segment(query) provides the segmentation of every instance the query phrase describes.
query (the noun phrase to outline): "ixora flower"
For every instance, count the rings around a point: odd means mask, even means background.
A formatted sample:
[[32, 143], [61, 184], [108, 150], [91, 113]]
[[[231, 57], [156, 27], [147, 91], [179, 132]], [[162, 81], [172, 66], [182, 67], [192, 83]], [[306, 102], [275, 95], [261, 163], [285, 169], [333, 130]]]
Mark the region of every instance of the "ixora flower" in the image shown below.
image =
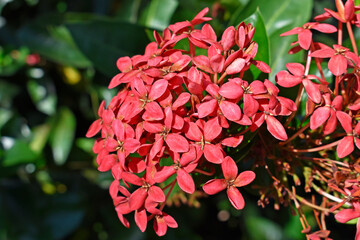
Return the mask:
[[237, 188], [240, 187], [245, 186], [251, 183], [255, 178], [255, 173], [252, 171], [247, 171], [241, 172], [238, 176], [238, 169], [236, 164], [234, 160], [230, 157], [226, 157], [221, 164], [222, 171], [225, 179], [214, 179], [210, 180], [204, 184], [203, 189], [207, 194], [212, 195], [226, 189], [229, 200], [234, 207], [239, 210], [244, 208], [245, 204], [243, 197], [240, 192]]
[[[101, 133], [94, 145], [93, 151], [97, 154], [98, 170], [103, 171], [111, 170], [114, 180], [110, 187], [110, 192], [119, 220], [128, 228], [130, 223], [125, 216], [134, 212], [135, 224], [144, 232], [152, 219], [154, 230], [160, 236], [164, 235], [168, 228], [178, 228], [174, 218], [164, 212], [165, 203], [171, 199], [173, 191], [182, 191], [187, 194], [198, 195], [201, 190], [198, 175], [213, 176], [216, 171], [207, 172], [210, 169], [221, 168], [225, 179], [213, 179], [204, 184], [203, 190], [210, 195], [226, 189], [231, 204], [238, 210], [244, 208], [245, 201], [237, 188], [250, 184], [255, 178], [255, 173], [251, 169], [238, 174], [238, 167], [234, 160], [229, 156], [230, 152], [242, 144], [245, 134], [249, 130], [255, 132], [265, 122], [271, 135], [282, 141], [287, 139], [286, 130], [276, 116], [287, 116], [297, 109], [293, 100], [278, 96], [279, 90], [268, 79], [263, 82], [259, 80], [247, 81], [244, 77], [252, 64], [265, 73], [270, 73], [270, 67], [264, 62], [255, 59], [259, 46], [253, 40], [255, 30], [251, 24], [240, 23], [238, 27], [227, 27], [219, 41], [211, 25], [207, 23], [211, 18], [205, 16], [208, 11], [207, 7], [192, 20], [173, 24], [164, 30], [162, 35], [154, 31], [155, 42], [148, 44], [143, 55], [119, 58], [116, 64], [120, 72], [110, 80], [109, 88], [120, 87], [120, 91], [111, 101], [108, 107], [102, 101], [98, 113], [98, 119], [90, 127], [86, 136], [91, 137]], [[178, 41], [187, 40], [189, 51], [176, 48]], [[197, 55], [197, 48], [205, 50], [206, 55]], [[204, 24], [200, 29], [196, 28], [198, 24]]]

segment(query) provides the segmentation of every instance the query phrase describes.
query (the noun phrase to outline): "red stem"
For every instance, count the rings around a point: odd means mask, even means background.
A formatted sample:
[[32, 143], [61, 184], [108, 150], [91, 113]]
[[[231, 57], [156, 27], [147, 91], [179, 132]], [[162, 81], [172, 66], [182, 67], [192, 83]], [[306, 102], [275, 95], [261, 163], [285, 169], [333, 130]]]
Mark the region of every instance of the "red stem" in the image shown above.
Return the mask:
[[311, 152], [315, 152], [330, 148], [331, 148], [337, 145], [342, 139], [339, 140], [334, 142], [333, 142], [329, 144], [320, 146], [315, 148], [305, 149], [291, 149], [288, 151], [302, 153]]
[[357, 55], [358, 55], [358, 52], [355, 39], [354, 36], [351, 26], [351, 23], [348, 21], [346, 24], [348, 32], [350, 38], [354, 53]]
[[342, 45], [343, 28], [342, 22], [339, 21], [338, 24], [338, 45]]

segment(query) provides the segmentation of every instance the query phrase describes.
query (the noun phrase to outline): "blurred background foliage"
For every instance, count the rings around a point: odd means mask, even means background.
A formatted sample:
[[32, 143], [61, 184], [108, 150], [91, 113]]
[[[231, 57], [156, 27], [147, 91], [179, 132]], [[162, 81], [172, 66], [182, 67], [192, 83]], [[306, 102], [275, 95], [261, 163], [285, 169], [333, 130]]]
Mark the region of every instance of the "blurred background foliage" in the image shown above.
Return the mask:
[[[111, 77], [117, 73], [116, 60], [122, 56], [142, 54], [147, 43], [153, 40], [151, 31], [164, 29], [168, 24], [193, 18], [197, 12], [206, 7], [210, 7], [210, 14], [214, 19], [211, 23], [218, 34], [230, 25], [236, 25], [245, 19], [256, 26], [255, 39], [260, 45], [257, 58], [270, 64], [273, 72], [269, 77], [272, 81], [275, 75], [288, 61], [301, 61], [303, 57], [300, 53], [292, 56], [286, 55], [293, 37], [280, 38], [279, 34], [308, 21], [312, 15], [321, 13], [324, 7], [332, 7], [329, 1], [317, 1], [313, 11], [313, 0], [104, 0], [0, 0], [0, 236], [0, 240], [102, 239], [156, 239], [152, 229], [143, 234], [134, 226], [128, 231], [118, 220], [107, 190], [112, 178], [108, 173], [98, 173], [92, 149], [93, 139], [85, 139], [85, 132], [97, 116], [97, 109], [102, 99], [108, 102], [117, 91], [106, 89]], [[179, 229], [170, 229], [164, 239], [225, 239], [231, 237], [237, 239], [303, 239], [299, 219], [290, 215], [288, 209], [274, 210], [270, 207], [262, 209], [257, 206], [257, 195], [246, 194], [246, 208], [242, 211], [234, 211], [223, 193], [210, 198], [203, 198], [193, 204], [196, 208], [187, 206], [173, 207], [167, 210], [179, 222]], [[178, 206], [183, 197], [179, 194], [172, 203]], [[251, 78], [258, 78], [260, 73], [253, 69]]]

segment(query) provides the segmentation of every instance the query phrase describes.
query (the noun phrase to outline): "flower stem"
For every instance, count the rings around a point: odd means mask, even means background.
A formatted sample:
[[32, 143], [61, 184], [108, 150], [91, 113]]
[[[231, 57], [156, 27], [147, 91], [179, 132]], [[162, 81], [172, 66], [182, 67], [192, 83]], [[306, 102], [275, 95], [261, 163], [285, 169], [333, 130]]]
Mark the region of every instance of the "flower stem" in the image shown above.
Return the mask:
[[298, 92], [297, 97], [295, 101], [296, 107], [297, 105], [297, 110], [293, 112], [292, 113], [287, 120], [284, 125], [286, 127], [287, 127], [295, 116], [299, 108], [301, 100], [304, 90], [304, 89], [303, 85], [300, 85]]
[[220, 84], [221, 84], [222, 80], [223, 81], [227, 74], [225, 71], [218, 80], [217, 83]]
[[283, 142], [278, 143], [281, 145], [284, 145], [288, 143], [293, 140], [293, 139], [299, 135], [304, 131], [310, 126], [310, 123], [307, 124], [300, 129], [293, 135], [285, 141]]
[[[323, 80], [326, 81], [326, 79], [321, 66], [320, 60], [318, 58], [314, 58], [315, 60], [316, 65]], [[311, 50], [314, 51], [316, 50], [314, 45], [312, 41], [311, 46]]]
[[209, 172], [204, 171], [199, 169], [195, 169], [194, 172], [202, 174], [208, 176], [212, 176], [215, 172], [214, 168], [213, 171]]
[[355, 39], [354, 36], [351, 26], [350, 22], [348, 21], [346, 24], [348, 32], [350, 38], [354, 53], [357, 55], [358, 55], [358, 52]]
[[342, 45], [343, 28], [342, 22], [339, 21], [338, 24], [338, 45]]
[[[340, 199], [339, 198], [332, 195], [322, 190], [321, 188], [317, 186], [313, 183], [312, 182], [312, 186], [314, 190], [323, 196], [333, 201], [338, 203], [342, 203], [343, 201], [344, 200]], [[351, 207], [352, 205], [350, 203], [346, 202], [345, 201], [344, 205], [349, 206]]]
[[[295, 102], [297, 109], [297, 110], [292, 113], [287, 120], [284, 125], [286, 127], [287, 127], [295, 116], [299, 108], [301, 102], [302, 96], [304, 92], [304, 87], [302, 83], [299, 88], [299, 89]], [[308, 52], [307, 59], [304, 76], [307, 76], [309, 72], [312, 57], [310, 56], [311, 54], [311, 48]]]
[[338, 143], [343, 139], [340, 139], [340, 140], [333, 142], [329, 144], [320, 146], [315, 148], [305, 149], [290, 149], [289, 151], [293, 152], [302, 153], [311, 152], [315, 152], [330, 148], [334, 147], [334, 146], [338, 145]]
[[304, 198], [298, 195], [295, 195], [297, 200], [306, 205], [312, 208], [319, 210], [319, 211], [330, 212], [330, 209], [324, 208], [317, 205], [311, 203]]
[[171, 184], [171, 187], [168, 192], [166, 196], [165, 200], [162, 204], [160, 208], [160, 211], [162, 211], [165, 206], [166, 202], [168, 199], [177, 181], [175, 178]]

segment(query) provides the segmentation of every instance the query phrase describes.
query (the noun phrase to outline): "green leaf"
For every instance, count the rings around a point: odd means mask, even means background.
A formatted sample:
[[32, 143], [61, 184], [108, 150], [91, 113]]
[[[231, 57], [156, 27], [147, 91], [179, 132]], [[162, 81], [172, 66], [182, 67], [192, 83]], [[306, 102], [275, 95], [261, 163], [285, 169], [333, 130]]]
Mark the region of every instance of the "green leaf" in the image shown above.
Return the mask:
[[280, 37], [280, 34], [289, 30], [295, 27], [301, 26], [308, 21], [311, 15], [313, 0], [305, 0], [301, 1], [295, 0], [274, 0], [270, 1], [266, 0], [253, 0], [244, 8], [239, 8], [230, 20], [230, 25], [234, 25], [239, 23], [245, 18], [249, 16], [258, 8], [259, 8], [264, 20], [270, 43], [270, 54], [271, 58], [270, 60], [271, 64], [270, 66], [272, 71], [269, 78], [272, 81], [274, 81], [275, 76], [280, 70], [285, 69], [285, 64], [289, 62], [298, 62], [302, 60], [302, 54], [298, 54], [290, 55], [287, 53], [290, 48], [290, 43], [296, 40], [295, 36]]
[[136, 24], [138, 19], [138, 13], [141, 6], [141, 0], [122, 0], [121, 2], [121, 6], [117, 12], [115, 18], [122, 21], [131, 23]]
[[80, 138], [76, 139], [76, 146], [78, 147], [84, 151], [91, 154], [93, 153], [92, 149], [94, 144], [94, 140], [93, 139], [83, 138]]
[[4, 80], [0, 80], [0, 106], [8, 108], [11, 108], [13, 99], [19, 92], [20, 91], [18, 86], [14, 84], [8, 82]]
[[[255, 28], [256, 29], [253, 40], [257, 43], [258, 43], [259, 48], [255, 58], [264, 62], [268, 64], [270, 60], [269, 41], [267, 33], [262, 15], [258, 7], [255, 12], [250, 16], [243, 21], [246, 23], [251, 23]], [[258, 79], [259, 76], [262, 72], [258, 69], [255, 66], [251, 65], [250, 70], [253, 76], [253, 80]]]
[[17, 35], [19, 42], [32, 50], [30, 51], [36, 52], [55, 62], [66, 65], [77, 67], [87, 67], [91, 65], [87, 58], [81, 53], [72, 38], [67, 28], [62, 25], [62, 18], [58, 15], [50, 15], [46, 16], [43, 16], [21, 27]]
[[23, 164], [33, 162], [37, 159], [38, 155], [33, 151], [29, 147], [28, 143], [22, 140], [15, 140], [15, 142], [13, 146], [5, 152], [5, 156], [3, 162], [2, 160], [2, 164], [4, 167], [8, 167], [13, 166], [19, 164]]
[[152, 0], [146, 8], [142, 13], [139, 23], [142, 24], [147, 27], [153, 28], [158, 30], [162, 30], [166, 28], [169, 24], [172, 16], [178, 5], [178, 1], [176, 0]]
[[71, 150], [75, 134], [76, 120], [74, 115], [69, 108], [62, 108], [55, 116], [55, 121], [53, 126], [51, 135], [50, 140], [50, 144], [52, 149], [54, 160], [56, 164], [61, 165], [65, 163]]
[[[29, 49], [25, 47], [21, 47], [17, 49], [7, 46], [4, 47], [0, 47], [0, 75], [3, 76], [11, 76], [13, 75], [21, 69], [26, 63], [26, 57], [27, 57], [29, 53]], [[14, 56], [13, 52], [16, 52], [16, 57]]]
[[68, 23], [67, 25], [76, 43], [82, 51], [92, 62], [97, 69], [108, 76], [113, 76], [120, 72], [116, 67], [116, 63], [117, 59], [123, 56], [132, 56], [136, 54], [143, 54], [145, 47], [148, 42], [146, 33], [143, 27], [136, 25], [113, 20], [109, 18], [97, 19], [95, 18], [91, 20], [74, 23]]
[[10, 120], [13, 115], [13, 112], [9, 110], [2, 108], [0, 108], [0, 131], [2, 127]]
[[30, 79], [27, 83], [27, 88], [30, 96], [37, 109], [42, 112], [46, 114], [51, 115], [55, 113], [57, 100], [55, 88], [51, 81], [31, 80]]
[[51, 128], [50, 124], [46, 123], [45, 124], [38, 126], [32, 129], [32, 139], [29, 145], [32, 150], [37, 153], [41, 153], [48, 139], [50, 132]]

